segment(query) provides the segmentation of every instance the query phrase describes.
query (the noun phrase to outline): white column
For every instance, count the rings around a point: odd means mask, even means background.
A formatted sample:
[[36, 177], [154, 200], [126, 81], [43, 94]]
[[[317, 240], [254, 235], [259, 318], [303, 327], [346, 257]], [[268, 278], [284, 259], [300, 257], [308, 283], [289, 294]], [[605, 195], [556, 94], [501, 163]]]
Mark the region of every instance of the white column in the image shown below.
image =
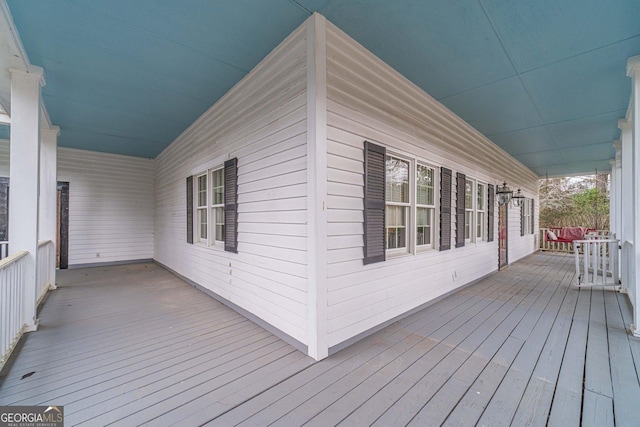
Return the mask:
[[328, 321], [327, 246], [327, 212], [326, 208], [327, 192], [327, 129], [326, 58], [326, 19], [315, 12], [307, 21], [307, 177], [308, 195], [307, 200], [308, 226], [308, 290], [307, 306], [308, 320], [308, 355], [318, 361], [328, 356]]
[[620, 140], [615, 140], [613, 144], [616, 153], [615, 158], [615, 172], [616, 180], [614, 185], [612, 182], [612, 192], [616, 193], [615, 199], [616, 203], [615, 212], [615, 227], [614, 232], [619, 240], [621, 237], [622, 211], [622, 163], [621, 156], [622, 148]]
[[631, 261], [631, 256], [634, 228], [634, 220], [632, 207], [633, 197], [633, 187], [632, 183], [633, 173], [632, 143], [631, 126], [629, 121], [625, 120], [619, 120], [618, 126], [621, 130], [621, 137], [620, 141], [621, 151], [621, 194], [626, 195], [621, 198], [620, 208], [621, 206], [620, 240], [622, 248], [621, 255], [621, 272], [622, 288], [623, 292], [634, 292], [630, 287], [632, 278], [633, 263]]
[[[612, 232], [614, 232], [616, 237], [622, 246], [621, 232], [622, 224], [622, 183], [621, 160], [621, 144], [620, 140], [615, 140], [613, 144], [616, 154], [612, 164], [612, 176], [615, 176], [615, 181], [612, 179], [611, 186], [611, 191], [612, 197], [610, 202], [612, 207], [614, 226], [611, 227]], [[622, 252], [619, 253], [618, 260], [618, 272], [622, 273]], [[623, 282], [620, 291], [624, 293], [628, 293], [628, 291]], [[623, 277], [621, 273], [621, 278]]]
[[617, 236], [616, 230], [617, 224], [616, 225], [617, 213], [617, 199], [616, 186], [618, 179], [616, 175], [616, 166], [615, 158], [609, 161], [611, 166], [610, 183], [610, 213], [609, 211], [610, 221], [609, 230]]
[[640, 337], [640, 268], [637, 267], [640, 265], [640, 225], [637, 224], [640, 219], [640, 167], [637, 165], [640, 160], [640, 56], [636, 56], [628, 59], [627, 64], [627, 74], [632, 80], [631, 108], [630, 125], [631, 129], [632, 151], [632, 185], [633, 189], [632, 198], [632, 220], [634, 225], [633, 236], [633, 251], [630, 255], [630, 260], [634, 266], [630, 282], [630, 286], [633, 290], [632, 294], [633, 314], [633, 324], [631, 328], [634, 335]]
[[59, 134], [59, 127], [54, 126], [47, 129], [41, 129], [40, 172], [39, 241], [53, 241], [52, 249], [49, 254], [49, 270], [47, 276], [47, 283], [51, 289], [55, 289], [56, 259], [57, 223], [57, 138]]
[[9, 224], [9, 249], [11, 253], [27, 251], [24, 290], [24, 316], [25, 332], [36, 330], [38, 323], [36, 316], [36, 275], [38, 235], [39, 176], [40, 126], [40, 95], [43, 82], [43, 71], [38, 67], [34, 67], [27, 72], [11, 69], [11, 113], [10, 160]]

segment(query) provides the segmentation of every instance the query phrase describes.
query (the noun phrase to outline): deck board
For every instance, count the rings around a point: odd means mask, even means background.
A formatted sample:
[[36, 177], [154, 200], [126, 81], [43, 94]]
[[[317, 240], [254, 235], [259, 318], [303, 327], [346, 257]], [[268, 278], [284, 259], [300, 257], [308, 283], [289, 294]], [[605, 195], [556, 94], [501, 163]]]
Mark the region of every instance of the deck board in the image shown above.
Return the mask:
[[[573, 257], [539, 252], [388, 326], [322, 361], [315, 362], [269, 332], [183, 282], [153, 263], [65, 271], [59, 277], [60, 289], [50, 293], [40, 312], [41, 329], [26, 336], [16, 357], [0, 375], [0, 405], [23, 404], [64, 404], [66, 425], [138, 425], [281, 426], [444, 425], [633, 425], [640, 417], [640, 380], [640, 340], [626, 332], [632, 317], [627, 296], [603, 288], [573, 288]], [[33, 371], [34, 375], [21, 380], [23, 374]]]

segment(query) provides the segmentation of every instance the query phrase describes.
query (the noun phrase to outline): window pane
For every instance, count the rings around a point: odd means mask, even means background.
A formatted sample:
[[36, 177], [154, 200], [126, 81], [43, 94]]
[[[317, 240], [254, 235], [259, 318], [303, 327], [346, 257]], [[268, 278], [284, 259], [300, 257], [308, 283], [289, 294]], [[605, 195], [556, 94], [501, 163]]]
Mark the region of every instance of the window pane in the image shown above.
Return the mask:
[[207, 185], [207, 177], [206, 175], [202, 175], [197, 178], [198, 186], [198, 205], [199, 207], [204, 206], [206, 206], [207, 202], [206, 203]]
[[387, 156], [386, 163], [386, 200], [390, 202], [409, 203], [409, 162]]
[[466, 180], [465, 193], [465, 205], [466, 209], [472, 209], [473, 207], [473, 182], [469, 180]]
[[218, 205], [224, 203], [224, 169], [220, 169], [212, 172], [212, 184], [213, 188], [212, 190], [213, 194], [212, 201], [213, 205]]
[[426, 205], [433, 205], [434, 201], [433, 181], [434, 169], [425, 166], [419, 165], [418, 164], [417, 171], [416, 183], [417, 187], [417, 204]]
[[216, 207], [218, 208], [214, 208], [215, 222], [215, 241], [224, 241], [224, 222], [225, 224], [224, 215], [224, 208], [220, 207]]
[[406, 247], [406, 216], [407, 208], [402, 206], [386, 206], [386, 221], [387, 243], [387, 249], [401, 248]]
[[485, 188], [484, 184], [477, 183], [477, 209], [480, 210], [484, 210], [485, 208]]
[[199, 233], [199, 237], [202, 241], [207, 239], [207, 220], [206, 209], [199, 209], [198, 212]]
[[433, 209], [427, 208], [417, 208], [416, 212], [417, 216], [416, 220], [417, 222], [417, 226], [416, 245], [426, 245], [431, 244], [431, 232], [432, 228], [431, 225], [432, 221]]
[[472, 216], [473, 212], [469, 211], [468, 211], [466, 212], [465, 213], [465, 223], [464, 225], [465, 239], [470, 239], [471, 233], [471, 226]]
[[477, 215], [477, 222], [476, 226], [477, 230], [476, 233], [476, 237], [481, 240], [483, 239], [484, 235], [484, 213], [482, 212], [478, 212]]

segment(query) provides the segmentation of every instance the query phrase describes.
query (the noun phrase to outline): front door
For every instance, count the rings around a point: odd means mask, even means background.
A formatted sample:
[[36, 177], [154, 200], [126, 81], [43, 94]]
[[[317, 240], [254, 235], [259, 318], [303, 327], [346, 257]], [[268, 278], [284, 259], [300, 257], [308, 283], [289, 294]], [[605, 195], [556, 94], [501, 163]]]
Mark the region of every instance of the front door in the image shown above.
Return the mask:
[[505, 268], [508, 264], [508, 204], [504, 204], [499, 206], [499, 263], [499, 269]]
[[57, 252], [56, 267], [63, 269], [68, 269], [68, 251], [69, 229], [69, 182], [57, 182], [57, 202], [58, 206], [57, 213]]

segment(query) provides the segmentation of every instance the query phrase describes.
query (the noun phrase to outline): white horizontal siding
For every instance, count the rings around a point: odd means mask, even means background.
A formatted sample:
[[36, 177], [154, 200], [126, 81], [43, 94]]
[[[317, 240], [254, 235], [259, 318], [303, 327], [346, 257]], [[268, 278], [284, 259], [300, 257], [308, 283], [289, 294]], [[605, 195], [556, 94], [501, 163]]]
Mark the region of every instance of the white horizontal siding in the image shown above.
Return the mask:
[[[497, 205], [495, 216], [495, 242], [467, 243], [463, 248], [455, 248], [455, 241], [449, 251], [431, 250], [398, 257], [390, 257], [384, 262], [363, 266], [363, 142], [367, 140], [387, 147], [388, 151], [418, 158], [436, 167], [446, 167], [453, 170], [452, 199], [452, 236], [455, 237], [455, 217], [456, 171], [488, 184], [498, 184], [504, 180], [531, 193], [537, 190], [537, 177], [471, 127], [333, 26], [328, 24], [327, 43], [328, 148], [327, 152], [328, 200], [328, 343], [333, 346], [497, 269], [498, 261], [497, 224]], [[514, 260], [534, 250], [519, 234], [519, 219], [510, 218], [510, 256]]]
[[58, 181], [69, 181], [69, 265], [149, 259], [153, 258], [154, 206], [154, 160], [66, 148], [58, 148]]
[[[227, 94], [203, 115], [157, 157], [155, 206], [156, 210], [155, 259], [195, 282], [264, 320], [300, 342], [307, 344], [307, 251], [306, 62], [306, 34], [303, 26], [291, 35]], [[186, 178], [197, 167], [213, 160], [238, 157], [238, 253], [234, 254], [215, 248], [186, 243]]]
[[[69, 266], [77, 265], [151, 259], [153, 254], [154, 215], [153, 211], [154, 175], [154, 160], [59, 147], [57, 180], [69, 182]], [[9, 141], [3, 140], [0, 144], [0, 176], [9, 176]]]

